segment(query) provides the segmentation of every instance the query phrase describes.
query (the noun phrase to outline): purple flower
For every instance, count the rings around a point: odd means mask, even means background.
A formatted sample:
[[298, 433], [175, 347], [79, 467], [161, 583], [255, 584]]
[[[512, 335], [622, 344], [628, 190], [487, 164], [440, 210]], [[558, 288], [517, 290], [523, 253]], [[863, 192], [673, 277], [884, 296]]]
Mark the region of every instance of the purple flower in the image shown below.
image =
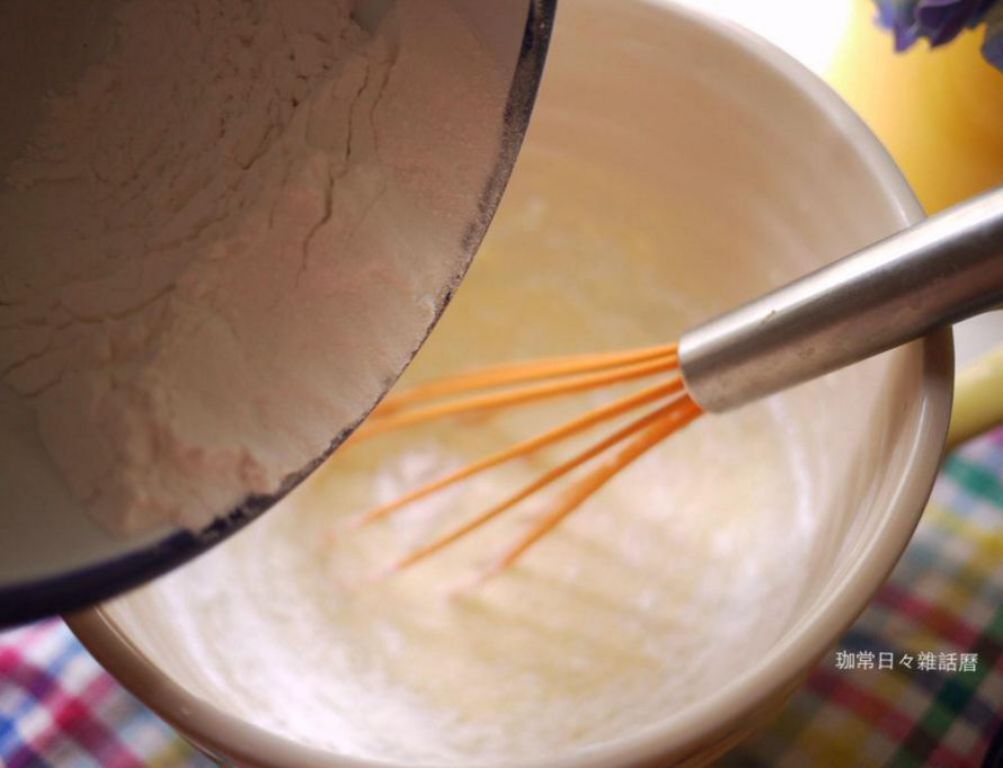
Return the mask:
[[997, 3], [988, 12], [986, 18], [986, 37], [982, 49], [983, 56], [999, 69], [1003, 71], [1003, 3]]
[[[974, 28], [984, 21], [991, 8], [998, 5], [998, 0], [875, 0], [878, 10], [878, 20], [881, 25], [893, 31], [896, 50], [901, 52], [909, 48], [921, 38], [927, 39], [933, 48], [951, 41], [965, 28]], [[997, 65], [1003, 67], [1003, 30], [996, 22], [1000, 14], [994, 13], [990, 22], [984, 54]]]
[[878, 22], [884, 27], [892, 31], [894, 35], [896, 51], [900, 52], [906, 50], [918, 40], [918, 30], [915, 20], [915, 6], [919, 0], [876, 0], [878, 12]]

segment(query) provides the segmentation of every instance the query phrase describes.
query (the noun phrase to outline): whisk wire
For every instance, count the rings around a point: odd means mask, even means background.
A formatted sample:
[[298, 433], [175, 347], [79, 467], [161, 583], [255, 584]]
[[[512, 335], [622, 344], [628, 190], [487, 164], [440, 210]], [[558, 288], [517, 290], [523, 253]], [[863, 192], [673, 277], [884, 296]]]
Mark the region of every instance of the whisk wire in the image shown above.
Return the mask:
[[656, 359], [677, 357], [678, 345], [675, 343], [617, 352], [564, 356], [490, 366], [470, 372], [466, 372], [440, 378], [414, 386], [407, 390], [387, 397], [374, 411], [374, 416], [385, 416], [402, 408], [420, 402], [460, 393], [575, 374], [588, 373]]
[[[439, 551], [484, 525], [533, 494], [619, 443], [638, 433], [659, 426], [658, 435], [666, 436], [693, 417], [691, 408], [696, 407], [688, 397], [684, 396], [661, 407], [630, 423], [555, 467], [490, 509], [430, 543], [415, 550], [391, 567], [391, 571], [399, 571]], [[553, 515], [549, 515], [543, 520], [547, 531], [570, 513], [570, 509], [552, 523], [548, 522]], [[546, 532], [545, 530], [521, 547], [516, 557]], [[633, 456], [620, 464], [621, 468], [637, 457]], [[580, 505], [590, 494], [585, 494], [574, 506]], [[619, 470], [614, 470], [604, 478], [608, 479]], [[649, 447], [657, 441], [644, 443]], [[599, 484], [593, 490], [599, 490]], [[582, 480], [590, 478], [591, 474]], [[514, 557], [508, 562], [514, 562]]]
[[656, 385], [593, 410], [575, 419], [536, 436], [494, 453], [413, 490], [393, 501], [375, 508], [358, 519], [356, 525], [361, 526], [381, 519], [405, 506], [470, 477], [506, 462], [533, 452], [588, 429], [598, 424], [682, 391], [684, 382], [677, 377], [667, 383]]
[[490, 508], [410, 552], [384, 572], [396, 573], [448, 547], [549, 485], [618, 445], [620, 449], [569, 487], [551, 509], [538, 518], [533, 526], [482, 574], [478, 583], [510, 567], [529, 549], [629, 464], [703, 412], [686, 392], [684, 381], [676, 372], [679, 366], [678, 345], [671, 344], [613, 353], [579, 355], [497, 366], [435, 380], [388, 398], [351, 439], [357, 440], [441, 418], [523, 404], [669, 373], [669, 379], [613, 401], [547, 431], [489, 455], [411, 491], [356, 518], [353, 525], [362, 526], [381, 520], [414, 502], [503, 463], [527, 455], [608, 421], [648, 406], [658, 406], [570, 457]]
[[645, 453], [702, 414], [702, 409], [688, 397], [684, 397], [669, 407], [669, 412], [664, 414], [607, 461], [595, 469], [566, 491], [562, 500], [527, 533], [508, 550], [486, 571], [482, 580], [497, 574], [510, 567], [536, 543], [578, 508], [612, 478]]
[[465, 398], [399, 412], [391, 412], [384, 416], [376, 414], [359, 428], [353, 436], [356, 441], [391, 430], [414, 426], [428, 421], [469, 412], [491, 410], [612, 385], [674, 370], [678, 367], [677, 357], [673, 354], [642, 363], [631, 364], [608, 370], [571, 376], [559, 380], [527, 385], [500, 392], [475, 395]]

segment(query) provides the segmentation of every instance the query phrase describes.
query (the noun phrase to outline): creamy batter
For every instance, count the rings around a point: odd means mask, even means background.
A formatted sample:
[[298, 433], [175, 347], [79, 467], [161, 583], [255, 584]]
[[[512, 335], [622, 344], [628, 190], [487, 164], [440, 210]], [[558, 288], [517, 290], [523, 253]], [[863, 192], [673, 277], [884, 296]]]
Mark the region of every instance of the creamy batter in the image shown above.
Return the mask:
[[[633, 465], [507, 573], [468, 595], [451, 593], [504, 547], [553, 496], [544, 493], [449, 552], [385, 580], [371, 577], [412, 547], [533, 478], [571, 446], [513, 464], [422, 502], [372, 528], [347, 533], [345, 520], [444, 471], [588, 407], [603, 398], [577, 397], [346, 447], [285, 503], [223, 547], [107, 610], [142, 648], [197, 694], [269, 730], [340, 753], [420, 764], [487, 762], [558, 755], [635, 732], [731, 681], [777, 641], [801, 593], [801, 579], [817, 537], [796, 423], [783, 401], [764, 403], [724, 418], [706, 417]], [[652, 341], [686, 299], [666, 290], [665, 265], [654, 255], [633, 246], [608, 225], [584, 229], [572, 214], [553, 210], [544, 196], [528, 194], [517, 204], [510, 201], [446, 316], [407, 375], [413, 381], [462, 366], [549, 352], [602, 349]]]

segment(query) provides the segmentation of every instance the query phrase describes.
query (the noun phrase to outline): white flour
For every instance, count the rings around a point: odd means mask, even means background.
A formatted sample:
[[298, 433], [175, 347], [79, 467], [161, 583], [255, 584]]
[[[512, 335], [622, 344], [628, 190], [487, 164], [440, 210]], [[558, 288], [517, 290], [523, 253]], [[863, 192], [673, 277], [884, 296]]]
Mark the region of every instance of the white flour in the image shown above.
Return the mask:
[[[345, 0], [126, 0], [99, 4], [105, 15], [79, 31], [69, 28], [81, 11], [55, 8], [38, 26], [43, 34], [75, 40], [89, 62], [41, 101], [23, 109], [0, 157], [0, 384], [32, 413], [44, 444], [72, 490], [94, 516], [114, 531], [133, 532], [167, 521], [197, 528], [252, 494], [273, 492], [367, 409], [417, 346], [462, 259], [460, 244], [479, 200], [449, 191], [480, 189], [496, 153], [471, 138], [485, 135], [484, 125], [500, 125], [501, 77], [475, 38], [444, 1], [402, 0], [371, 35], [356, 23]], [[15, 2], [2, 10], [10, 22], [39, 11]]]

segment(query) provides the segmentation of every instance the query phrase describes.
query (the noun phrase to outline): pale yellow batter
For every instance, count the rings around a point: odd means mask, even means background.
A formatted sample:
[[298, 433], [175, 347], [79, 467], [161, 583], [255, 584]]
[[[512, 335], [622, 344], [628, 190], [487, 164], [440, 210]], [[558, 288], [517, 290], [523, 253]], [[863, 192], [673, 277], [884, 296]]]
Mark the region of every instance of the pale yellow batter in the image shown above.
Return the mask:
[[[432, 477], [617, 394], [604, 392], [403, 433], [343, 449], [307, 485], [233, 541], [140, 593], [124, 622], [170, 616], [170, 626], [144, 640], [151, 655], [167, 657], [193, 691], [262, 726], [338, 752], [409, 762], [488, 762], [559, 754], [632, 733], [682, 709], [701, 693], [733, 681], [776, 641], [802, 592], [799, 579], [818, 539], [795, 419], [782, 400], [769, 401], [724, 417], [706, 417], [635, 463], [508, 572], [467, 595], [450, 594], [516, 536], [553, 495], [541, 494], [455, 548], [394, 577], [374, 581], [372, 576], [413, 547], [533, 478], [574, 446], [512, 464], [417, 504], [371, 528], [348, 532], [346, 520]], [[544, 177], [527, 169], [451, 308], [406, 378], [411, 382], [469, 365], [542, 354], [608, 349], [670, 340], [692, 307], [673, 291], [672, 264], [620, 221], [590, 223], [548, 202], [557, 198]], [[561, 168], [588, 188], [597, 180], [584, 168]]]

